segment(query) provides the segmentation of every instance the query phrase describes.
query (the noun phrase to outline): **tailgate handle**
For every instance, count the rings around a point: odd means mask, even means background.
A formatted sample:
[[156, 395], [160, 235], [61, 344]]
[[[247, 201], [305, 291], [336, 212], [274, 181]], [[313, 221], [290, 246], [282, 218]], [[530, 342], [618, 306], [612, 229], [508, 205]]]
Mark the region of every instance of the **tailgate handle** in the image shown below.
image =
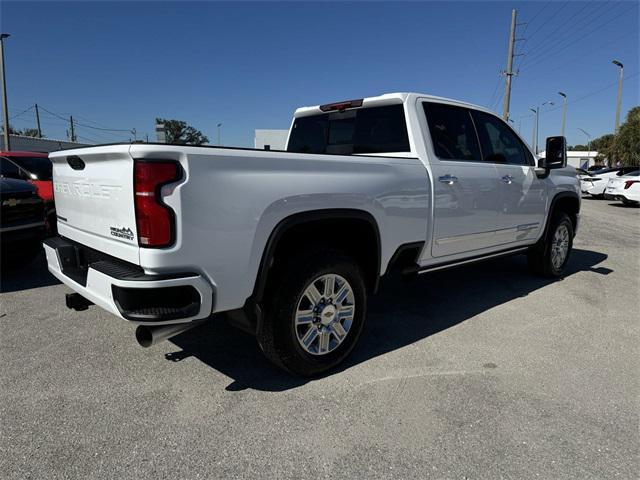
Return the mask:
[[85, 163], [80, 157], [76, 156], [71, 156], [67, 157], [67, 162], [72, 169], [77, 170], [83, 170], [85, 167]]

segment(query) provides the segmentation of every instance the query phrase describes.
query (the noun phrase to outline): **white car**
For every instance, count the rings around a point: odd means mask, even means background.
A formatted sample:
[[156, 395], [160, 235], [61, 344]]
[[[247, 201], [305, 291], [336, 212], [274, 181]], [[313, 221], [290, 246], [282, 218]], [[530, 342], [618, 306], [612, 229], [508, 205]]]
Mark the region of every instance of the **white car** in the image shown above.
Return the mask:
[[366, 318], [367, 296], [375, 292], [381, 276], [391, 272], [415, 275], [505, 255], [527, 254], [532, 272], [550, 277], [562, 276], [579, 222], [580, 194], [574, 167], [566, 167], [566, 140], [562, 137], [547, 138], [547, 157], [537, 164], [529, 147], [507, 123], [483, 107], [421, 94], [399, 93], [297, 109], [292, 123], [286, 151], [139, 143], [97, 146], [51, 153], [59, 235], [44, 242], [48, 265], [52, 273], [77, 293], [67, 294], [67, 306], [81, 311], [93, 303], [137, 325], [137, 340], [145, 347], [223, 314], [240, 327], [254, 334], [265, 355], [277, 365], [300, 375], [314, 375], [340, 363], [355, 346]]
[[595, 197], [604, 198], [605, 190], [607, 188], [608, 182], [611, 178], [620, 177], [639, 169], [636, 165], [631, 167], [625, 167], [609, 168], [596, 171], [590, 176], [580, 178], [581, 190], [583, 194], [588, 194]]
[[619, 200], [626, 204], [636, 204], [640, 202], [640, 170], [635, 171], [623, 176], [610, 178], [604, 194], [604, 198], [611, 200]]

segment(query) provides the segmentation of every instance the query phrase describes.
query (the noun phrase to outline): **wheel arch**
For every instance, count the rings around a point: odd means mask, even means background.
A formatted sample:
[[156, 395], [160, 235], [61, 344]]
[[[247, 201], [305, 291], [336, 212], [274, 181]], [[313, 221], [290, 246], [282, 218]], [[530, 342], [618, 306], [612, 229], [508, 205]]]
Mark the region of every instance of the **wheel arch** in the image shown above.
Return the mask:
[[547, 217], [543, 234], [541, 238], [542, 239], [546, 238], [551, 220], [556, 211], [563, 211], [568, 215], [572, 223], [575, 235], [578, 224], [578, 217], [580, 209], [580, 198], [576, 192], [560, 192], [555, 195], [552, 200], [549, 208], [549, 212]]
[[[269, 236], [262, 254], [252, 295], [253, 302], [260, 303], [264, 299], [269, 275], [274, 263], [278, 249], [287, 239], [287, 235], [293, 235], [307, 228], [317, 228], [335, 222], [344, 224], [355, 221], [358, 226], [368, 225], [369, 231], [364, 230], [361, 234], [368, 236], [369, 249], [363, 249], [365, 254], [373, 251], [375, 258], [368, 272], [367, 285], [374, 292], [377, 288], [380, 275], [381, 251], [381, 240], [378, 224], [372, 214], [364, 210], [354, 209], [320, 209], [295, 213], [284, 218], [275, 226]], [[357, 228], [355, 223], [352, 228]]]

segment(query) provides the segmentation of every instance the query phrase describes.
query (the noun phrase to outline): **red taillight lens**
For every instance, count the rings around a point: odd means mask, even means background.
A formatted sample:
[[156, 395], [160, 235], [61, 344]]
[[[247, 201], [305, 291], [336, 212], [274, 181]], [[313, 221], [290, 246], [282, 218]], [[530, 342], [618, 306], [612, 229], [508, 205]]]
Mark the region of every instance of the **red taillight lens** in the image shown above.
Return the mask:
[[147, 161], [136, 160], [134, 166], [134, 184], [136, 219], [138, 242], [141, 247], [165, 247], [170, 245], [174, 242], [175, 222], [174, 212], [161, 201], [160, 190], [163, 185], [179, 180], [180, 176], [180, 168], [176, 162]]
[[625, 184], [624, 189], [626, 189], [630, 188], [632, 184], [637, 183], [640, 181], [631, 180], [627, 180], [629, 181], [625, 181]]

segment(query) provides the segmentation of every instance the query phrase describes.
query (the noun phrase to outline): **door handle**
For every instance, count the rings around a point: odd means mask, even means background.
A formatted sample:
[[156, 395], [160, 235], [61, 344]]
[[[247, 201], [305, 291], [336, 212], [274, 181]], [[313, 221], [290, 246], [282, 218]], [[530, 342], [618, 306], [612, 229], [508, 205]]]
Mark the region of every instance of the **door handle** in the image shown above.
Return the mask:
[[444, 183], [450, 185], [452, 185], [458, 181], [458, 177], [447, 174], [439, 177], [438, 180], [440, 183]]
[[507, 184], [511, 184], [513, 181], [514, 177], [513, 177], [509, 175], [506, 175], [501, 178], [501, 181]]

